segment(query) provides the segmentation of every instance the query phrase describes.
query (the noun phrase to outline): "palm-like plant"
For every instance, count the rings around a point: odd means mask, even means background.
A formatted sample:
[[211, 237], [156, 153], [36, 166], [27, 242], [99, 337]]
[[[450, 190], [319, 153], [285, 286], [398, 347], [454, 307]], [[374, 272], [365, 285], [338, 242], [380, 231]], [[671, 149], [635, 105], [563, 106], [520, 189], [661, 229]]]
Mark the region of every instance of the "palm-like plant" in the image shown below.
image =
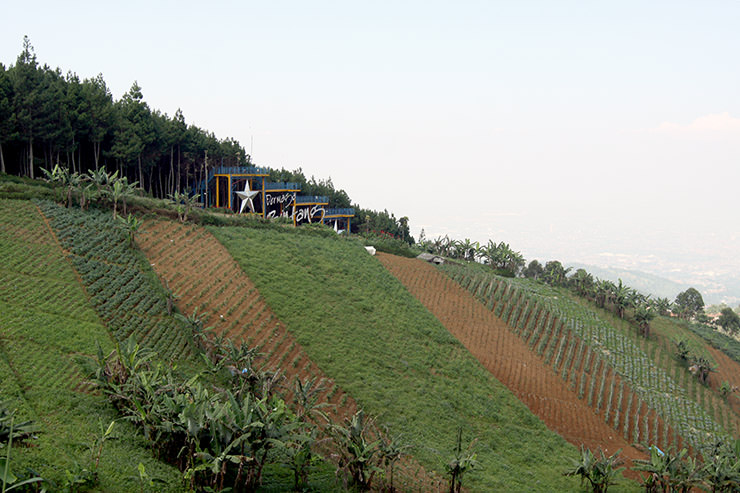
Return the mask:
[[475, 254], [477, 250], [478, 246], [478, 242], [472, 242], [470, 239], [466, 238], [464, 240], [458, 241], [453, 241], [455, 257], [463, 260], [474, 261], [475, 259]]
[[124, 229], [128, 236], [129, 244], [130, 248], [134, 246], [135, 234], [140, 228], [143, 224], [143, 220], [142, 220], [131, 214], [128, 214], [125, 218], [121, 216], [117, 216], [117, 219]]
[[372, 430], [373, 420], [365, 416], [364, 411], [361, 409], [350, 418], [346, 419], [344, 425], [329, 424], [329, 430], [336, 446], [339, 457], [339, 466], [346, 471], [351, 483], [362, 490], [369, 490], [373, 477], [380, 470], [375, 463], [375, 458], [378, 453], [378, 446], [380, 442], [372, 437]]
[[634, 290], [623, 284], [621, 279], [619, 279], [618, 283], [613, 291], [613, 301], [615, 309], [615, 312], [620, 319], [624, 319], [626, 309], [633, 306], [632, 298]]
[[388, 477], [388, 483], [384, 489], [390, 493], [395, 492], [394, 481], [394, 465], [400, 459], [404, 452], [409, 446], [401, 443], [401, 437], [397, 435], [389, 437], [387, 428], [384, 434], [380, 434], [379, 452]]
[[118, 171], [110, 174], [103, 168], [100, 168], [96, 170], [89, 170], [85, 176], [85, 179], [90, 182], [93, 188], [93, 192], [94, 198], [101, 199], [106, 199], [110, 194], [110, 190], [114, 182], [117, 181]]
[[600, 457], [598, 458], [589, 450], [582, 446], [580, 460], [574, 463], [574, 467], [563, 474], [569, 476], [580, 476], [582, 484], [584, 480], [588, 481], [594, 493], [605, 493], [609, 486], [616, 483], [616, 478], [623, 467], [618, 467], [623, 463], [618, 457], [621, 451], [621, 449], [611, 456], [607, 457], [602, 450], [599, 450]]
[[710, 460], [706, 462], [702, 470], [702, 475], [704, 484], [709, 487], [712, 493], [719, 492], [732, 492], [740, 490], [740, 460], [735, 456], [727, 454], [717, 454], [712, 456]]
[[450, 477], [450, 493], [460, 493], [462, 486], [462, 478], [467, 472], [478, 466], [477, 455], [473, 450], [475, 443], [474, 439], [464, 450], [462, 444], [462, 428], [458, 428], [457, 438], [454, 453], [452, 458], [445, 466], [447, 473]]
[[200, 198], [200, 194], [190, 194], [188, 190], [183, 193], [177, 191], [169, 195], [170, 201], [175, 205], [179, 220], [182, 222], [186, 222], [191, 209], [193, 208]]
[[654, 319], [655, 315], [649, 305], [645, 304], [641, 304], [636, 307], [634, 315], [635, 321], [638, 325], [641, 332], [644, 337], [648, 337], [650, 330], [650, 321]]
[[632, 469], [648, 473], [642, 480], [647, 492], [676, 492], [687, 493], [702, 483], [701, 476], [701, 469], [695, 459], [687, 456], [687, 450], [683, 449], [677, 453], [660, 451], [657, 447], [652, 446], [649, 460], [635, 459]]
[[5, 448], [8, 450], [4, 453], [4, 457], [0, 457], [0, 486], [3, 493], [12, 491], [27, 485], [44, 481], [42, 477], [34, 477], [24, 480], [20, 480], [12, 471], [10, 467], [11, 461], [11, 452], [14, 440], [24, 440], [37, 431], [35, 425], [29, 421], [18, 424], [15, 423], [15, 412], [9, 412], [4, 406], [0, 405], [0, 449]]
[[586, 296], [591, 293], [594, 287], [594, 281], [593, 276], [584, 269], [579, 269], [569, 278], [569, 282], [575, 290], [578, 295], [582, 296]]
[[82, 183], [83, 179], [77, 172], [72, 172], [67, 168], [62, 167], [57, 163], [51, 171], [44, 169], [41, 170], [51, 182], [59, 184], [66, 189], [66, 207], [71, 207], [72, 201], [72, 196], [74, 189], [78, 187]]
[[565, 286], [567, 279], [567, 275], [571, 270], [571, 268], [565, 269], [560, 261], [554, 260], [552, 261], [548, 261], [545, 265], [542, 278], [547, 283], [554, 286]]

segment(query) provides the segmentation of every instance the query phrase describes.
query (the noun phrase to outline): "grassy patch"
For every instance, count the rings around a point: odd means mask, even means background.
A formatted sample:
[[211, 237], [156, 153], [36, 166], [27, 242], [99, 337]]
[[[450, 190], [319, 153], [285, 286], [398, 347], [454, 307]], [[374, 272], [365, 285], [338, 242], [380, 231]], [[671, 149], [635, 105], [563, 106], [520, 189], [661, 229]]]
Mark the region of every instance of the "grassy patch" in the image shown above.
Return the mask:
[[126, 232], [109, 212], [96, 210], [85, 211], [64, 208], [50, 202], [41, 202], [40, 207], [49, 220], [63, 246], [71, 252], [71, 261], [86, 287], [91, 301], [97, 312], [105, 322], [116, 340], [123, 341], [133, 335], [138, 341], [173, 360], [187, 361], [194, 356], [192, 336], [186, 326], [167, 313], [165, 292], [144, 256], [136, 249], [130, 246]]
[[[21, 418], [34, 420], [40, 429], [37, 440], [32, 440], [29, 448], [13, 448], [13, 470], [23, 472], [29, 467], [51, 482], [50, 491], [62, 490], [69, 473], [93, 467], [90, 447], [99, 432], [100, 422], [107, 424], [116, 418], [114, 411], [101, 396], [88, 393], [76, 360], [86, 354], [94, 354], [98, 342], [107, 352], [114, 346], [105, 327], [90, 306], [73, 270], [35, 206], [27, 201], [0, 200], [0, 279], [4, 287], [0, 294], [3, 308], [0, 312], [0, 398], [10, 410], [16, 409]], [[122, 422], [117, 424], [116, 435], [119, 439], [106, 443], [99, 467], [100, 489], [107, 491], [130, 491], [139, 489], [134, 480], [139, 462], [143, 463], [150, 474], [166, 479], [170, 485], [165, 490], [179, 490], [179, 472], [153, 459], [131, 427]]]
[[740, 362], [740, 341], [706, 325], [695, 323], [691, 323], [681, 322], [686, 328], [706, 341], [714, 347], [720, 350], [736, 362]]
[[466, 484], [474, 491], [544, 491], [577, 489], [577, 480], [562, 477], [561, 473], [577, 455], [576, 449], [550, 431], [512, 394], [489, 374], [429, 312], [357, 242], [267, 230], [248, 230], [241, 228], [210, 228], [254, 282], [271, 307], [293, 333], [312, 359], [347, 391], [370, 413], [380, 415], [379, 421], [396, 433], [401, 433], [412, 446], [412, 453], [424, 466], [441, 472], [453, 449], [457, 427], [462, 425], [466, 439], [476, 437], [480, 469], [472, 474]]

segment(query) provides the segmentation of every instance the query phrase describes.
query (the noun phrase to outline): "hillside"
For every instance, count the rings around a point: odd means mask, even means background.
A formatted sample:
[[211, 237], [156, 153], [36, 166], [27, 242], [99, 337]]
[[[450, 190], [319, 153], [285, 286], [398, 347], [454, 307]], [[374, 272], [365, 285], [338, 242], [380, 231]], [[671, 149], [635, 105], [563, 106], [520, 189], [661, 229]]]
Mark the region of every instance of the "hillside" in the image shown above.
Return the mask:
[[[713, 348], [696, 333], [668, 319], [654, 319], [652, 336], [645, 341], [630, 324], [562, 290], [520, 279], [507, 280], [486, 273], [478, 266], [437, 268], [417, 260], [384, 255], [370, 257], [359, 242], [320, 228], [296, 228], [255, 222], [253, 227], [206, 227], [147, 216], [133, 246], [121, 225], [107, 211], [68, 209], [46, 202], [0, 200], [1, 271], [6, 287], [0, 294], [6, 308], [0, 316], [0, 397], [24, 419], [34, 419], [42, 429], [34, 448], [18, 451], [15, 465], [32, 468], [59, 485], [72, 475], [90, 470], [90, 447], [103, 426], [117, 418], [112, 407], [84, 380], [81, 361], [95, 354], [98, 342], [106, 353], [130, 335], [188, 373], [202, 370], [201, 357], [186, 325], [169, 313], [168, 298], [183, 315], [199, 314], [215, 335], [256, 348], [258, 365], [287, 376], [285, 397], [292, 406], [292, 380], [314, 378], [321, 383], [320, 402], [331, 404], [332, 419], [341, 420], [362, 407], [391, 436], [400, 435], [410, 454], [401, 466], [398, 484], [409, 489], [444, 488], [444, 465], [452, 452], [458, 428], [467, 442], [474, 441], [480, 466], [464, 480], [470, 491], [545, 491], [578, 489], [578, 479], [561, 476], [577, 457], [579, 445], [621, 452], [628, 459], [645, 458], [641, 448], [654, 443], [664, 449], [685, 445], [698, 452], [714, 439], [739, 436], [738, 397], [719, 395], [721, 380], [737, 386], [738, 363]], [[128, 491], [139, 482], [137, 466], [179, 491], [182, 473], [153, 458], [139, 433], [120, 418], [116, 426], [118, 440], [106, 442], [99, 468], [101, 490]], [[700, 385], [675, 358], [675, 343], [684, 339], [692, 353], [708, 359], [716, 369], [708, 387]], [[284, 472], [270, 468], [265, 488], [285, 488]], [[323, 463], [317, 484], [333, 484], [332, 465]], [[636, 484], [623, 481], [621, 490], [632, 490]]]
[[477, 437], [478, 458], [485, 466], [471, 474], [468, 486], [475, 491], [507, 490], [524, 491], [572, 490], [578, 481], [562, 477], [562, 472], [577, 455], [576, 449], [552, 432], [465, 350], [464, 346], [394, 278], [356, 242], [273, 231], [246, 230], [242, 228], [210, 228], [211, 232], [227, 247], [278, 316], [294, 334], [312, 360], [370, 413], [379, 415], [382, 423], [395, 432], [400, 432], [411, 445], [413, 456], [426, 467], [441, 471], [448, 450], [452, 450], [457, 427], [461, 425], [467, 438]]
[[[0, 278], [4, 287], [0, 292], [0, 400], [10, 411], [17, 410], [19, 420], [33, 420], [38, 428], [37, 437], [28, 448], [13, 448], [12, 467], [17, 475], [26, 475], [29, 468], [46, 479], [49, 490], [61, 491], [77, 480], [80, 487], [94, 473], [100, 478], [99, 487], [106, 491], [130, 491], [138, 489], [138, 464], [153, 477], [163, 480], [162, 491], [179, 490], [179, 473], [173, 468], [154, 459], [143, 441], [125, 421], [119, 420], [112, 406], [100, 396], [92, 393], [78, 365], [80, 358], [96, 355], [98, 343], [106, 354], [114, 348], [114, 342], [103, 321], [89, 303], [86, 291], [78, 281], [77, 274], [36, 205], [28, 201], [0, 200]], [[98, 466], [91, 451], [107, 426], [115, 420], [114, 439], [106, 442]]]
[[584, 445], [593, 449], [601, 447], [608, 452], [619, 450], [629, 459], [644, 458], [644, 454], [633, 448], [628, 441], [612, 428], [568, 386], [568, 382], [563, 380], [498, 317], [459, 285], [430, 264], [414, 259], [408, 259], [382, 254], [379, 261], [395, 275], [424, 306], [439, 319], [494, 376], [503, 383], [548, 426], [576, 446]]

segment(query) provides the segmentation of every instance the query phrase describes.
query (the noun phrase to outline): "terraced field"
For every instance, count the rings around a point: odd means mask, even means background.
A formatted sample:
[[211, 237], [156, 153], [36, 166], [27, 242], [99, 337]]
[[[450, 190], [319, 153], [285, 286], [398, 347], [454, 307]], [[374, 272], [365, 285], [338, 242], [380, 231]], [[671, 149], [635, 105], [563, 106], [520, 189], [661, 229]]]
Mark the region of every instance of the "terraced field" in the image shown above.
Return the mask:
[[607, 451], [623, 450], [622, 454], [629, 459], [644, 458], [644, 454], [634, 448], [617, 432], [604, 422], [603, 412], [596, 412], [583, 401], [552, 368], [539, 357], [497, 317], [469, 293], [430, 264], [421, 261], [379, 253], [378, 258], [385, 267], [404, 284], [409, 291], [441, 321], [492, 374], [513, 392], [550, 428], [577, 446], [584, 445], [593, 449], [600, 447]]
[[[176, 304], [183, 313], [190, 314], [196, 311], [204, 317], [217, 335], [231, 339], [236, 342], [243, 341], [258, 349], [259, 354], [255, 361], [257, 366], [273, 370], [280, 368], [284, 373], [288, 402], [292, 397], [292, 381], [297, 380], [316, 379], [324, 389], [320, 394], [319, 403], [328, 404], [323, 410], [337, 422], [356, 413], [357, 403], [312, 362], [302, 347], [266, 303], [253, 284], [224, 247], [204, 228], [163, 219], [147, 219], [142, 232], [137, 241], [157, 274], [177, 296]], [[441, 487], [443, 481], [407, 457], [402, 462], [396, 473], [402, 482], [415, 488]]]
[[128, 235], [119, 221], [114, 220], [109, 212], [93, 210], [85, 212], [75, 209], [67, 209], [50, 202], [41, 202], [40, 207], [63, 246], [70, 254], [70, 260], [90, 295], [90, 301], [116, 340], [123, 341], [132, 336], [139, 342], [174, 361], [188, 361], [195, 355], [190, 329], [169, 314], [166, 305], [166, 295], [145, 259], [129, 246]]
[[[520, 280], [507, 280], [463, 266], [444, 266], [442, 270], [476, 298], [499, 318], [558, 374], [592, 407], [604, 413], [604, 420], [627, 439], [645, 446], [655, 444], [662, 448], [687, 446], [696, 451], [709, 451], [716, 439], [729, 440], [737, 429], [737, 415], [709, 389], [697, 383], [664, 347], [665, 341], [656, 342], [640, 336], [622, 319], [615, 325], [588, 307], [549, 287]], [[701, 341], [695, 341], [702, 353], [710, 354]]]
[[147, 219], [137, 242], [149, 260], [156, 273], [176, 295], [176, 303], [181, 312], [189, 315], [196, 311], [206, 320], [206, 326], [212, 326], [216, 334], [237, 341], [245, 341], [260, 352], [255, 362], [259, 366], [273, 370], [282, 368], [288, 380], [314, 378], [321, 380], [325, 389], [322, 393], [321, 401], [331, 404], [338, 416], [349, 416], [357, 410], [353, 400], [311, 362], [300, 345], [267, 305], [253, 284], [223, 246], [204, 228], [163, 219]]
[[[81, 374], [78, 360], [86, 355], [95, 355], [98, 343], [107, 352], [113, 348], [112, 338], [90, 304], [74, 270], [37, 207], [29, 201], [0, 200], [0, 304], [0, 398], [9, 409], [16, 409], [20, 418], [35, 421], [41, 430], [28, 448], [13, 448], [12, 466], [17, 473], [29, 467], [49, 481], [46, 485], [48, 491], [63, 491], [66, 483], [84, 468], [92, 469], [89, 447], [95, 440], [101, 422], [107, 424], [116, 418], [115, 412], [102, 397], [91, 393]], [[176, 470], [153, 459], [127, 423], [117, 423], [115, 435], [120, 438], [107, 444], [99, 466], [101, 489], [107, 491], [130, 491], [139, 489], [134, 480], [140, 462], [152, 476], [166, 480], [163, 491], [178, 490], [179, 475]]]
[[458, 427], [462, 427], [466, 440], [475, 437], [478, 457], [483, 466], [469, 476], [468, 485], [472, 491], [569, 491], [577, 488], [578, 480], [563, 477], [562, 473], [577, 454], [576, 448], [545, 427], [525, 406], [466, 351], [462, 344], [356, 241], [295, 230], [286, 232], [228, 227], [208, 228], [249, 276], [271, 307], [314, 361], [369, 413], [379, 415], [379, 424], [388, 427], [390, 434], [401, 433], [415, 458], [427, 468], [442, 471], [449, 451], [453, 445]]

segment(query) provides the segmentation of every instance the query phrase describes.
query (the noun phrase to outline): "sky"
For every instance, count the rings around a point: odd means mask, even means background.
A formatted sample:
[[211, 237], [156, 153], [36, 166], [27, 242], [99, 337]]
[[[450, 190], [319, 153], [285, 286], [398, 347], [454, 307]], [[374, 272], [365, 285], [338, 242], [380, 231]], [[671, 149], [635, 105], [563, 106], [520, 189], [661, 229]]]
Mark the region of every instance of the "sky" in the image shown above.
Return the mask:
[[13, 65], [28, 34], [39, 61], [86, 78], [102, 73], [116, 100], [137, 81], [149, 106], [172, 115], [180, 107], [188, 122], [240, 141], [257, 165], [302, 170], [308, 175], [330, 179], [361, 206], [409, 217], [413, 236], [467, 238], [480, 242], [505, 241], [527, 258], [635, 268], [688, 280], [740, 273], [740, 99], [737, 92], [740, 85], [740, 1], [459, 1], [190, 2], [186, 1], [68, 2], [3, 0], [0, 62]]

